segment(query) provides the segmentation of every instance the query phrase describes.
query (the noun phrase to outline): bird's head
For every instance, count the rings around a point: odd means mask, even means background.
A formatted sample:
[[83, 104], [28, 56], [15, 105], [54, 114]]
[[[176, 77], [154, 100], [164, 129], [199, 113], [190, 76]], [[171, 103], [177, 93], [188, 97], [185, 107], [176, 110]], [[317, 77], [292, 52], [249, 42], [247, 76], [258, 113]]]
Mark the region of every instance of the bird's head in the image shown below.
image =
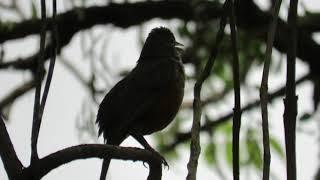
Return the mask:
[[182, 50], [179, 46], [183, 46], [183, 45], [177, 42], [173, 34], [168, 28], [163, 27], [160, 27], [152, 29], [147, 38], [144, 45], [140, 56], [139, 61], [151, 60], [159, 58], [170, 57], [175, 57], [180, 59], [179, 57]]

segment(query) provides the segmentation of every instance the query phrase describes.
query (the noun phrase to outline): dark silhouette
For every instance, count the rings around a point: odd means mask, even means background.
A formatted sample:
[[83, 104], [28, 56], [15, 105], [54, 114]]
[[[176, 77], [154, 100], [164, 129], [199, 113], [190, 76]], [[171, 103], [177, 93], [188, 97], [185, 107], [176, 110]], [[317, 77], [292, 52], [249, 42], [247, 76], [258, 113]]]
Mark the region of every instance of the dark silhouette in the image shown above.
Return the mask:
[[[182, 45], [176, 41], [173, 34], [169, 29], [162, 27], [152, 29], [148, 36], [144, 45], [136, 66], [127, 76], [116, 84], [107, 94], [100, 104], [96, 122], [99, 124], [99, 135], [103, 134], [107, 144], [118, 145], [130, 135], [136, 139], [145, 148], [159, 155], [147, 142], [142, 135], [150, 134], [162, 130], [173, 120], [178, 111], [183, 99], [184, 91], [184, 71], [180, 55], [181, 49], [175, 46]], [[100, 180], [104, 180], [110, 163], [111, 158], [105, 158], [103, 163]], [[166, 164], [164, 157], [162, 162]]]

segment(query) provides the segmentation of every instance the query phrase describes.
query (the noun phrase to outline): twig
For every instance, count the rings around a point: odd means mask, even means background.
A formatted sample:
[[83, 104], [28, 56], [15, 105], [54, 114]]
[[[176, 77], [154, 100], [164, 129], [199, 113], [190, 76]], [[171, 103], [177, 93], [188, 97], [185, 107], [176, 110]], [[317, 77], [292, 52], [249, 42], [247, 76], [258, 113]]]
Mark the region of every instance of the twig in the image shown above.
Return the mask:
[[[233, 112], [230, 112], [226, 114], [215, 120], [212, 120], [205, 122], [205, 124], [201, 126], [201, 131], [212, 131], [212, 129], [230, 120], [233, 116]], [[190, 139], [191, 137], [191, 132], [189, 131], [187, 132], [181, 132], [176, 134], [175, 136], [175, 140], [164, 148], [163, 151], [167, 152], [173, 149], [178, 145]], [[285, 94], [285, 87], [283, 87], [269, 94], [268, 98], [269, 102], [269, 103], [276, 98], [277, 98]], [[257, 99], [252, 101], [246, 105], [241, 109], [241, 113], [252, 109], [255, 108], [260, 105], [260, 98]], [[301, 77], [296, 81], [296, 85], [300, 84], [305, 81], [310, 79], [311, 75], [309, 73]]]
[[2, 160], [3, 164], [9, 178], [12, 179], [19, 179], [20, 176], [22, 171], [23, 166], [18, 157], [17, 156], [5, 125], [0, 113], [0, 156]]
[[0, 102], [0, 111], [1, 111], [8, 105], [14, 102], [17, 98], [21, 96], [30, 90], [35, 87], [35, 80], [33, 79], [26, 82], [15, 89], [9, 94], [4, 97]]
[[42, 117], [46, 102], [49, 91], [50, 86], [54, 69], [56, 59], [57, 51], [58, 34], [57, 29], [57, 24], [55, 23], [56, 17], [56, 0], [53, 0], [53, 15], [52, 19], [53, 21], [52, 38], [52, 56], [50, 60], [49, 68], [47, 78], [45, 85], [44, 91], [42, 97], [40, 106], [40, 110], [39, 114], [40, 124], [41, 124]]
[[38, 59], [37, 68], [35, 77], [36, 81], [36, 87], [34, 104], [33, 121], [32, 127], [31, 144], [31, 164], [38, 160], [37, 145], [38, 138], [41, 122], [40, 113], [39, 115], [40, 109], [40, 105], [41, 85], [41, 69], [43, 68], [44, 58], [45, 43], [46, 33], [46, 7], [45, 0], [41, 0], [41, 17], [42, 23], [40, 35], [40, 53]]
[[[203, 83], [207, 78], [209, 76], [215, 61], [215, 59], [218, 53], [218, 48], [224, 36], [224, 30], [226, 23], [226, 17], [224, 13], [220, 21], [220, 27], [218, 32], [216, 36], [216, 40], [204, 69], [200, 76], [197, 80], [194, 87], [194, 91], [193, 114], [193, 120], [191, 134], [190, 155], [188, 164], [187, 166], [188, 170], [188, 174], [186, 178], [188, 180], [195, 180], [197, 172], [198, 160], [200, 153], [201, 149], [200, 144], [200, 127], [201, 127], [200, 123], [202, 107], [201, 106], [201, 97], [200, 97], [202, 85]], [[224, 10], [226, 11], [230, 2], [230, 0], [226, 0], [225, 4], [224, 5]]]
[[296, 32], [297, 24], [296, 26], [297, 12], [297, 8], [298, 0], [290, 0], [290, 5], [288, 15], [288, 24], [289, 28], [288, 35], [290, 37], [288, 40], [287, 63], [287, 77], [286, 92], [286, 96], [284, 100], [284, 107], [285, 105], [284, 114], [284, 119], [285, 141], [286, 149], [287, 171], [287, 179], [296, 180], [296, 148], [295, 144], [296, 138], [296, 127], [297, 105], [297, 101], [295, 79], [295, 63], [297, 43]]
[[92, 88], [90, 84], [93, 84], [89, 81], [91, 80], [86, 80], [86, 79], [79, 70], [74, 67], [65, 57], [61, 56], [59, 58], [59, 62], [63, 64], [74, 76], [80, 83], [80, 84], [90, 92], [94, 93], [93, 95], [97, 93], [98, 94], [105, 93], [105, 90], [102, 89]]
[[271, 158], [270, 151], [269, 136], [268, 115], [268, 81], [270, 64], [271, 60], [272, 50], [275, 34], [277, 25], [277, 21], [280, 8], [282, 0], [276, 0], [276, 1], [272, 10], [273, 19], [272, 20], [269, 27], [267, 43], [265, 59], [262, 78], [261, 83], [260, 91], [261, 107], [262, 120], [263, 142], [264, 153], [263, 156], [263, 180], [269, 180], [270, 174], [270, 164]]
[[83, 75], [83, 73], [82, 73], [77, 69], [76, 68], [73, 64], [71, 64], [67, 58], [62, 55], [60, 56], [59, 57], [59, 62], [63, 64], [74, 76], [84, 87], [88, 88], [88, 91], [90, 91], [90, 89], [88, 85], [89, 83]]
[[[204, 106], [211, 103], [214, 103], [222, 99], [226, 96], [229, 91], [229, 89], [228, 88], [224, 88], [223, 90], [212, 95], [208, 97], [207, 97], [201, 101], [201, 106]], [[191, 101], [185, 101], [187, 102], [183, 102], [183, 103], [180, 107], [180, 109], [188, 109], [193, 107], [191, 106], [193, 106]]]
[[[149, 2], [142, 2], [122, 4], [110, 4], [105, 6], [82, 8], [78, 8], [74, 10], [67, 11], [58, 15], [57, 20], [58, 26], [65, 28], [60, 33], [59, 50], [69, 43], [72, 37], [79, 31], [90, 28], [96, 25], [103, 24], [112, 24], [115, 26], [125, 28], [143, 23], [154, 18], [170, 19], [177, 18], [188, 22], [207, 21], [220, 17], [223, 11], [221, 5], [214, 2], [208, 2], [199, 12], [197, 7], [197, 13], [194, 12], [195, 8], [186, 1], [153, 1]], [[268, 25], [271, 19], [270, 14], [262, 11], [252, 0], [239, 2], [240, 15], [237, 18], [237, 24], [239, 28], [256, 38], [264, 41], [267, 36], [265, 28], [260, 28]], [[320, 72], [316, 67], [320, 67], [320, 61], [318, 61], [318, 54], [320, 47], [313, 39], [311, 35], [306, 32], [305, 26], [301, 26], [297, 36], [301, 45], [298, 48], [297, 56], [303, 61], [308, 63], [313, 74], [319, 76]], [[0, 43], [10, 40], [26, 37], [26, 36], [39, 33], [41, 23], [39, 19], [31, 19], [17, 23], [11, 22], [12, 26], [0, 28]], [[279, 18], [278, 21], [278, 29], [274, 43], [274, 47], [281, 52], [287, 52], [287, 39], [289, 39], [287, 31], [288, 27], [286, 23]], [[37, 52], [34, 56], [4, 63], [0, 63], [0, 69], [12, 67], [17, 70], [29, 70], [35, 66]], [[198, 18], [193, 14], [204, 14], [206, 19]], [[51, 20], [48, 18], [48, 26], [51, 27]], [[314, 21], [310, 21], [311, 25], [319, 24]], [[50, 58], [47, 54], [52, 51], [46, 51], [46, 58]], [[129, 11], [134, 15], [122, 13]]]
[[239, 59], [238, 55], [236, 30], [235, 13], [235, 5], [234, 0], [231, 0], [230, 12], [229, 16], [230, 22], [231, 37], [232, 43], [232, 54], [233, 58], [232, 65], [233, 76], [234, 88], [234, 104], [233, 129], [232, 144], [233, 144], [232, 148], [233, 160], [233, 179], [235, 180], [239, 180], [239, 144], [240, 136], [239, 138], [241, 123], [241, 105], [240, 88], [240, 84]]

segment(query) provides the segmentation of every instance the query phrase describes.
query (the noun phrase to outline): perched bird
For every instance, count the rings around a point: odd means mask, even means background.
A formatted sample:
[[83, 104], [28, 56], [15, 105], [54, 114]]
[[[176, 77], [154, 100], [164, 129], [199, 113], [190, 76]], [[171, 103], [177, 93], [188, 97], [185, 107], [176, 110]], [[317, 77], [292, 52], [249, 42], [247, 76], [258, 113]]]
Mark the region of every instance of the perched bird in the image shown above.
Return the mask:
[[[153, 28], [149, 34], [144, 45], [136, 65], [133, 70], [110, 90], [104, 98], [99, 107], [96, 122], [99, 127], [99, 135], [103, 134], [106, 143], [112, 145], [120, 145], [129, 135], [134, 138], [146, 149], [156, 152], [146, 141], [143, 136], [162, 130], [173, 120], [178, 111], [183, 99], [184, 91], [184, 84], [185, 78], [183, 65], [180, 56], [181, 50], [180, 43], [176, 42], [174, 35], [170, 30], [164, 27]], [[100, 180], [104, 180], [110, 163], [110, 158], [106, 158], [103, 162]]]

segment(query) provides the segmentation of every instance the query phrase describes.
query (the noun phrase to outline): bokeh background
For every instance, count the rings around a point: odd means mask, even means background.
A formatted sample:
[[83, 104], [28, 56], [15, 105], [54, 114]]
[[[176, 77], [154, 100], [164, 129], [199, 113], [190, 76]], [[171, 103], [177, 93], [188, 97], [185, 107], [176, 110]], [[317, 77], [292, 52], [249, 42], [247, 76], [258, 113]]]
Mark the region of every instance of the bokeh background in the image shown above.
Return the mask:
[[[188, 20], [179, 17], [166, 19], [156, 17], [125, 28], [109, 23], [101, 24], [76, 32], [69, 43], [63, 48], [58, 56], [39, 136], [38, 152], [41, 157], [67, 147], [84, 143], [103, 143], [102, 138], [97, 138], [97, 128], [94, 123], [99, 103], [110, 88], [135, 66], [144, 40], [152, 28], [162, 26], [170, 28], [174, 33], [177, 40], [185, 45], [184, 61], [187, 77], [184, 102], [178, 115], [173, 123], [163, 131], [147, 137], [148, 141], [167, 158], [171, 168], [163, 170], [163, 179], [185, 179], [187, 172], [186, 164], [189, 156], [189, 141], [176, 141], [177, 135], [190, 131], [192, 120], [192, 110], [193, 86], [196, 78], [207, 59], [219, 26], [219, 18]], [[25, 166], [29, 165], [31, 130], [34, 95], [34, 87], [4, 106], [1, 102], [13, 92], [33, 79], [30, 69], [4, 68], [0, 65], [0, 108], [18, 156]], [[319, 96], [319, 81], [307, 79], [297, 85], [298, 103], [297, 146], [297, 158], [298, 180], [314, 179], [320, 170], [319, 141], [320, 122], [317, 108], [318, 101], [315, 97]], [[204, 104], [202, 123], [214, 121], [232, 112], [233, 104], [233, 95], [231, 61], [231, 44], [229, 26], [225, 28], [226, 36], [222, 44], [213, 70], [202, 91], [202, 97]], [[201, 133], [202, 152], [200, 159], [198, 174], [198, 179], [232, 179], [231, 143], [232, 131], [231, 117]], [[242, 105], [244, 106], [259, 99], [259, 89], [262, 73], [265, 46], [265, 42], [255, 35], [256, 29], [249, 30], [240, 27], [238, 31], [241, 78], [241, 90]], [[243, 113], [240, 145], [241, 173], [242, 179], [262, 179], [262, 145], [261, 114], [258, 104]], [[271, 149], [271, 179], [285, 179], [285, 164], [283, 122], [283, 96], [277, 96], [269, 105]], [[1, 0], [0, 5], [0, 29], [14, 27], [16, 23], [40, 17], [40, 1], [18, 0]], [[47, 180], [58, 179], [98, 179], [102, 161], [98, 159], [87, 159], [72, 162], [56, 169], [43, 178]], [[1, 55], [0, 64], [16, 60], [24, 60], [39, 51], [39, 35], [35, 34], [24, 37], [5, 41], [0, 44]], [[108, 175], [112, 179], [145, 179], [149, 170], [140, 162], [113, 160]], [[272, 58], [269, 85], [269, 91], [274, 92], [285, 85], [285, 69], [286, 57], [284, 53], [275, 48]], [[298, 11], [301, 24], [319, 22], [320, 1], [312, 0], [300, 0]], [[96, 6], [109, 6], [111, 1], [105, 0], [90, 1], [86, 0], [58, 1], [58, 13], [61, 14], [69, 11]], [[309, 64], [305, 60], [298, 59], [296, 80], [311, 73]], [[201, 6], [195, 1], [184, 1], [192, 4], [196, 12], [205, 7], [221, 7], [224, 1], [212, 0]], [[265, 13], [269, 13], [271, 0], [254, 0], [254, 4]], [[283, 0], [280, 16], [286, 22], [289, 1]], [[141, 147], [138, 143], [129, 137], [122, 145]], [[319, 43], [319, 30], [313, 30], [309, 35], [314, 41]], [[0, 163], [0, 179], [7, 179], [2, 163]], [[147, 3], [143, 1], [119, 1], [112, 1], [121, 5], [125, 3]], [[47, 14], [51, 14], [51, 1], [47, 1]], [[264, 25], [261, 29], [268, 29]]]

